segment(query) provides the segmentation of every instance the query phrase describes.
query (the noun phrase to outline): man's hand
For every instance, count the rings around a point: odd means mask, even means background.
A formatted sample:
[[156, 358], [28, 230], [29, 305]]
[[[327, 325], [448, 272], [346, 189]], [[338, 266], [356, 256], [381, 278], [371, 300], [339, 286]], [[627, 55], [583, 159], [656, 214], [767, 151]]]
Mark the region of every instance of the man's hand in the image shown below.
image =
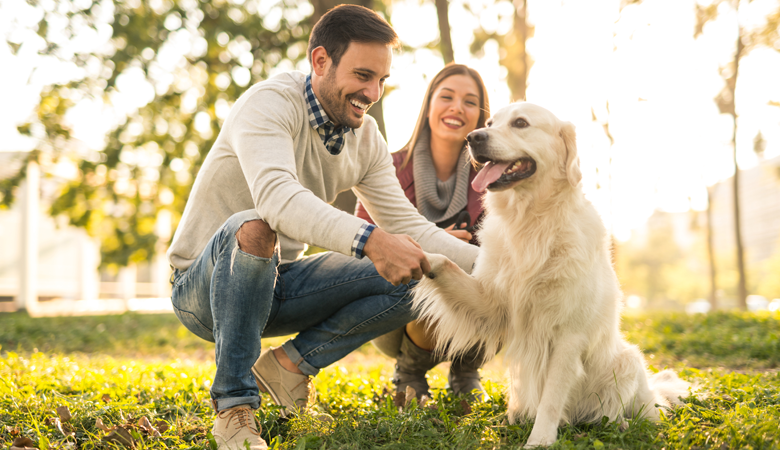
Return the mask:
[[424, 274], [430, 272], [431, 268], [420, 245], [407, 235], [396, 235], [388, 233], [377, 227], [371, 233], [363, 249], [364, 254], [371, 259], [380, 275], [395, 286], [408, 283], [413, 279], [420, 280]]
[[[454, 230], [455, 224], [454, 224], [444, 229], [446, 232], [463, 241], [467, 243], [471, 241], [472, 237], [471, 233], [467, 231], [462, 229], [458, 230]], [[468, 225], [467, 223], [463, 225]]]

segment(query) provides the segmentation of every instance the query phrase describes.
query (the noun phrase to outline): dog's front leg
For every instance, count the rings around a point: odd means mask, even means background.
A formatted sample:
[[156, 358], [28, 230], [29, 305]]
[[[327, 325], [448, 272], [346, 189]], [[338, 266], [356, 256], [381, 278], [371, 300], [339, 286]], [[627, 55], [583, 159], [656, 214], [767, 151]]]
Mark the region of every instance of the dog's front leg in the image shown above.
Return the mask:
[[587, 340], [575, 335], [554, 341], [545, 379], [540, 403], [538, 407], [534, 426], [525, 447], [549, 446], [557, 440], [557, 430], [570, 396], [571, 391], [585, 373], [581, 359], [582, 350]]

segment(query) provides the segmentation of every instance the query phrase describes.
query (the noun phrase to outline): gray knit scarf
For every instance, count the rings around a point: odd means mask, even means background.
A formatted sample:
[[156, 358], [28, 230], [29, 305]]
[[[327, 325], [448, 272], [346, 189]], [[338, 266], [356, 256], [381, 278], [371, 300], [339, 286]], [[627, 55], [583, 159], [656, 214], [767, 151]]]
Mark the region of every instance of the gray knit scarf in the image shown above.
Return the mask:
[[439, 181], [437, 177], [431, 154], [430, 143], [430, 129], [421, 133], [413, 149], [413, 170], [417, 207], [420, 213], [431, 222], [438, 223], [453, 217], [467, 206], [467, 191], [470, 168], [466, 146], [464, 145], [458, 160], [455, 173], [448, 181]]

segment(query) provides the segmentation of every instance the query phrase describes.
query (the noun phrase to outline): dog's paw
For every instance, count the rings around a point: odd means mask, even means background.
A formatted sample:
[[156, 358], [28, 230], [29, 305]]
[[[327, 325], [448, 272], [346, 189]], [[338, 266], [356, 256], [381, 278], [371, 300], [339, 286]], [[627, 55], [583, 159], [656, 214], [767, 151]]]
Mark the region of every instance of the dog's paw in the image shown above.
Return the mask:
[[534, 427], [524, 447], [524, 448], [547, 447], [555, 443], [557, 439], [557, 426], [546, 426], [535, 423]]
[[443, 274], [443, 272], [456, 265], [445, 256], [440, 254], [435, 254], [425, 253], [427, 259], [431, 267], [431, 271], [425, 275], [429, 278], [434, 279]]

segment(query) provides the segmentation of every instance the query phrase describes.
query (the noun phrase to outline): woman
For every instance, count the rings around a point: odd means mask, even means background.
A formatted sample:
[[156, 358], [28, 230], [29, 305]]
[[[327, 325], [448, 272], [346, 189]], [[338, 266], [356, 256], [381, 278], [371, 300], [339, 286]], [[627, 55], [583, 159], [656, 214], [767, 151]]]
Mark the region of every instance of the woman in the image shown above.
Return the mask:
[[[477, 244], [470, 230], [481, 220], [483, 210], [479, 194], [470, 187], [476, 173], [469, 160], [465, 138], [474, 129], [484, 127], [489, 114], [489, 105], [483, 80], [476, 71], [463, 65], [451, 64], [440, 71], [428, 86], [418, 120], [411, 138], [404, 148], [392, 155], [398, 179], [408, 198], [426, 218], [459, 239]], [[392, 333], [374, 340], [376, 347], [397, 359], [394, 378], [397, 392], [404, 392], [408, 385], [415, 389], [418, 398], [430, 394], [425, 373], [443, 360], [432, 353], [435, 344], [425, 323], [416, 321]], [[456, 395], [468, 394], [475, 390], [483, 391], [478, 371], [482, 361], [476, 350], [452, 362], [448, 378], [450, 386]], [[359, 201], [356, 207], [356, 215], [374, 223]]]

